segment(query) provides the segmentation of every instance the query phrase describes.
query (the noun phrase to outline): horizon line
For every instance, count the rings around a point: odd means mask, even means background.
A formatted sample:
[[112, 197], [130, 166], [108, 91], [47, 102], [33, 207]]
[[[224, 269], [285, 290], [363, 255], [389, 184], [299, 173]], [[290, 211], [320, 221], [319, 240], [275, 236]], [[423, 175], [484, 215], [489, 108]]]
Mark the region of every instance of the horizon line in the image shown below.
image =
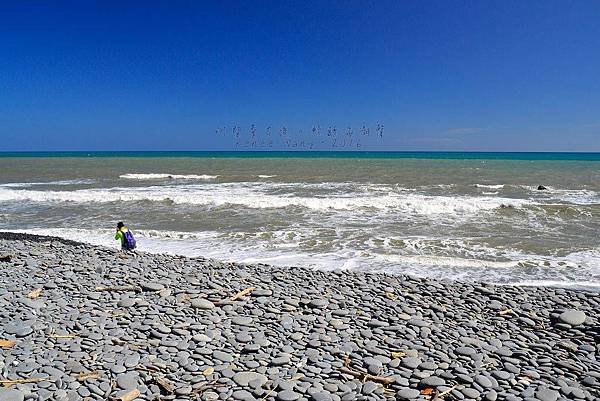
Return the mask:
[[0, 154], [16, 154], [71, 153], [485, 153], [506, 154], [510, 153], [527, 154], [535, 153], [540, 154], [600, 154], [600, 150], [596, 151], [562, 151], [534, 150], [504, 150], [500, 151], [496, 150], [357, 150], [343, 149], [335, 150], [331, 149], [325, 150], [293, 150], [289, 149], [283, 150], [244, 150], [236, 149], [234, 150], [22, 150], [0, 151]]

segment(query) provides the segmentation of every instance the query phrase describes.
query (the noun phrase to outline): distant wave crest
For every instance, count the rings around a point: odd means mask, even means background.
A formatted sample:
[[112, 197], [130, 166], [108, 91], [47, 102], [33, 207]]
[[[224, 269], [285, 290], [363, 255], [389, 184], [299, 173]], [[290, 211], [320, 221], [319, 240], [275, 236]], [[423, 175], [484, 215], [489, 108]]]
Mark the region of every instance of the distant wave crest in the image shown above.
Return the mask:
[[137, 180], [148, 180], [171, 179], [199, 180], [212, 180], [218, 178], [218, 175], [211, 175], [201, 174], [203, 175], [188, 174], [184, 175], [180, 174], [156, 173], [136, 174], [138, 173], [131, 173], [127, 174], [119, 175], [119, 178]]
[[72, 180], [65, 180], [42, 182], [20, 182], [0, 184], [0, 187], [11, 188], [25, 188], [35, 186], [65, 186], [76, 185], [93, 184], [95, 181], [91, 179], [76, 179]]

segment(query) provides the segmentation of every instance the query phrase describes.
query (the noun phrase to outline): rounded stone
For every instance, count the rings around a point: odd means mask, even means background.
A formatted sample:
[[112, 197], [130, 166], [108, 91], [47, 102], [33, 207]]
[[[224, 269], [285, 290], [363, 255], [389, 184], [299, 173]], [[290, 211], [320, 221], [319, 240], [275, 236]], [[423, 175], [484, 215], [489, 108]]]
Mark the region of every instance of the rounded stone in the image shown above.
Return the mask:
[[471, 388], [465, 388], [461, 390], [462, 394], [464, 394], [465, 397], [475, 399], [479, 399], [480, 395], [480, 392], [475, 389]]
[[195, 298], [190, 301], [191, 306], [196, 309], [208, 310], [213, 309], [215, 308], [215, 304], [210, 301], [206, 299], [202, 298]]
[[439, 377], [435, 376], [430, 376], [423, 379], [419, 382], [419, 386], [422, 388], [429, 387], [435, 387], [445, 385], [445, 380]]
[[252, 317], [248, 316], [237, 316], [233, 318], [232, 319], [232, 323], [238, 325], [244, 326], [248, 326], [251, 325], [253, 320]]
[[374, 392], [377, 388], [377, 384], [371, 381], [367, 381], [367, 382], [363, 384], [362, 388], [362, 392], [364, 395], [368, 395]]
[[109, 369], [115, 374], [120, 374], [126, 372], [126, 370], [125, 366], [121, 365], [114, 365]]
[[126, 373], [128, 374], [124, 374], [117, 376], [117, 383], [118, 387], [124, 390], [136, 388], [138, 383], [138, 378], [137, 374], [131, 373]]
[[300, 395], [297, 393], [293, 391], [288, 389], [280, 392], [277, 395], [277, 399], [281, 401], [295, 401], [299, 399]]
[[264, 375], [259, 373], [253, 372], [238, 372], [232, 378], [235, 383], [243, 387], [248, 386], [250, 382], [257, 380], [260, 384], [260, 388], [267, 382], [268, 378]]
[[488, 401], [496, 401], [498, 396], [497, 392], [496, 391], [492, 389], [485, 395], [485, 400]]
[[287, 355], [282, 355], [273, 359], [272, 358], [271, 364], [274, 366], [279, 366], [287, 364], [291, 363], [290, 362], [290, 357]]
[[481, 387], [486, 388], [492, 388], [493, 386], [493, 384], [491, 380], [487, 377], [483, 375], [477, 375], [476, 377], [475, 375], [475, 380]]
[[154, 282], [143, 282], [145, 283], [141, 283], [140, 286], [144, 291], [159, 291], [163, 289], [164, 289], [164, 285]]
[[234, 358], [233, 357], [231, 354], [221, 351], [218, 350], [213, 352], [213, 357], [221, 361], [226, 362], [232, 362]]
[[476, 353], [475, 349], [474, 349], [470, 347], [461, 346], [463, 347], [458, 347], [454, 350], [455, 354], [467, 356], [470, 356]]
[[421, 359], [416, 357], [404, 357], [401, 362], [402, 366], [407, 367], [405, 368], [415, 369], [422, 363]]
[[327, 307], [329, 303], [327, 300], [323, 299], [314, 299], [310, 301], [309, 305], [314, 308], [323, 308]]
[[326, 391], [319, 391], [312, 394], [311, 397], [313, 401], [332, 401], [333, 399], [331, 393], [330, 393]]
[[397, 391], [396, 395], [397, 399], [404, 400], [408, 400], [415, 399], [419, 397], [420, 393], [418, 390], [409, 388], [403, 388]]
[[564, 323], [568, 324], [572, 326], [577, 326], [582, 324], [586, 321], [586, 316], [584, 312], [572, 309], [565, 311], [559, 315], [559, 320]]
[[0, 400], [5, 401], [23, 401], [24, 399], [24, 395], [21, 391], [14, 389], [12, 389], [0, 388]]
[[496, 379], [505, 380], [509, 380], [511, 376], [509, 372], [505, 371], [498, 370], [496, 371], [492, 371], [492, 377], [493, 375]]
[[245, 390], [237, 390], [233, 392], [232, 397], [237, 400], [244, 401], [251, 401], [255, 400], [255, 398], [249, 391]]
[[536, 392], [535, 395], [536, 398], [542, 401], [555, 401], [558, 399], [559, 395], [558, 391], [553, 390], [543, 387], [539, 387]]

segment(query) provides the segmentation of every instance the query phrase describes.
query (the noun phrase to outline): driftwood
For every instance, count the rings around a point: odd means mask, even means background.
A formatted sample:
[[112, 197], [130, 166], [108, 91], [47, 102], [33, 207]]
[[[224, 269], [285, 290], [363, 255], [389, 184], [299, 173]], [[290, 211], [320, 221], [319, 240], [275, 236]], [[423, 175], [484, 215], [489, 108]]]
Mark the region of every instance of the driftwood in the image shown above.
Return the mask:
[[99, 372], [97, 371], [92, 371], [94, 372], [81, 373], [75, 376], [78, 381], [84, 381], [90, 379], [97, 379], [101, 376]]
[[197, 395], [202, 393], [210, 388], [214, 388], [227, 386], [227, 384], [223, 383], [218, 383], [218, 379], [213, 381], [203, 384], [196, 389], [192, 391], [191, 395]]
[[0, 348], [11, 348], [15, 346], [17, 341], [13, 340], [0, 339]]
[[163, 377], [162, 376], [152, 375], [153, 380], [164, 390], [171, 395], [174, 391], [173, 384]]
[[348, 374], [353, 376], [363, 381], [371, 381], [387, 385], [394, 383], [395, 379], [391, 377], [376, 376], [365, 372], [357, 371], [347, 367], [340, 368], [342, 373]]
[[394, 300], [394, 301], [398, 299], [398, 296], [392, 292], [386, 292], [385, 294], [386, 298], [391, 299], [389, 300]]
[[42, 288], [38, 288], [31, 291], [31, 292], [26, 295], [26, 297], [30, 299], [34, 299], [38, 298], [41, 294], [42, 292]]
[[235, 301], [251, 293], [255, 288], [253, 287], [249, 287], [239, 292], [229, 299], [232, 301]]
[[227, 305], [231, 304], [236, 301], [251, 293], [255, 288], [256, 287], [248, 287], [229, 298], [217, 301], [213, 303], [218, 306], [223, 305]]
[[35, 383], [44, 381], [48, 381], [48, 377], [45, 377], [41, 378], [28, 378], [24, 379], [4, 380], [0, 380], [0, 384], [1, 384], [5, 387], [10, 387], [16, 384], [31, 383]]
[[453, 390], [458, 386], [454, 385], [453, 387], [449, 388], [449, 389], [435, 395], [432, 399], [432, 401], [440, 400], [444, 398], [446, 395], [450, 394], [452, 390]]

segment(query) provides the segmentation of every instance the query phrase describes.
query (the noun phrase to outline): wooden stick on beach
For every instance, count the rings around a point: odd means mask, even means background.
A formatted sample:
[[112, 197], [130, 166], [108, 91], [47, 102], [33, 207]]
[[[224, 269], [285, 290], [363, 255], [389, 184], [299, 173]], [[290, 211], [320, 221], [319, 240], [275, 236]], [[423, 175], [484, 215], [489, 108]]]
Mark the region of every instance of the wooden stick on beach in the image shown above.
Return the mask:
[[440, 400], [444, 398], [446, 396], [451, 393], [451, 391], [455, 389], [457, 386], [458, 385], [454, 385], [454, 386], [440, 393], [435, 395], [432, 400], [433, 401]]
[[356, 371], [351, 369], [347, 367], [340, 368], [342, 373], [348, 374], [357, 378], [363, 381], [371, 381], [387, 385], [394, 383], [395, 379], [391, 377], [376, 376], [363, 372]]
[[43, 381], [47, 381], [49, 377], [44, 377], [42, 378], [28, 378], [24, 379], [4, 380], [0, 380], [0, 384], [1, 384], [5, 387], [10, 387], [16, 384], [33, 383], [41, 382]]
[[238, 300], [251, 293], [255, 288], [256, 287], [248, 287], [229, 298], [217, 301], [214, 302], [215, 305], [227, 305], [232, 303]]
[[256, 287], [249, 287], [239, 292], [230, 298], [230, 301], [235, 301], [251, 293], [255, 288]]

